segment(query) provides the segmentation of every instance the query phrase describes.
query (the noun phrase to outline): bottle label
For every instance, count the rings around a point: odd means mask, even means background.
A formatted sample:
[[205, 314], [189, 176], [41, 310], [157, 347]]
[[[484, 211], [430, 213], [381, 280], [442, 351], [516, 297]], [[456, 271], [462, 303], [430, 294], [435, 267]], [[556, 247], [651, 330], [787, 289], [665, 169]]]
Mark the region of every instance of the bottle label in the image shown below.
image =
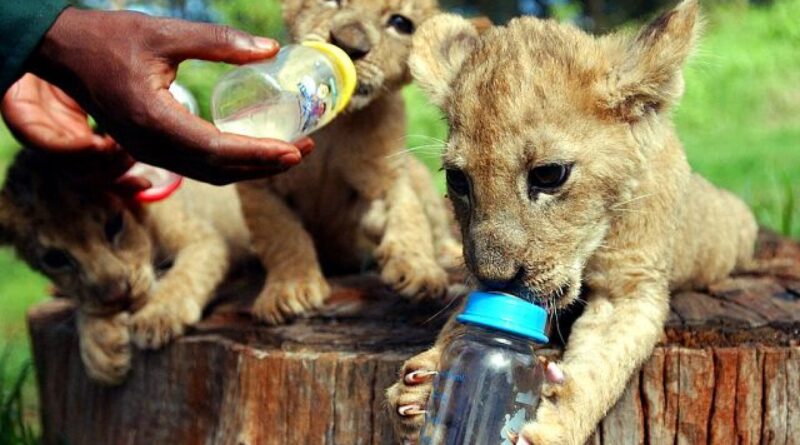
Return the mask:
[[[301, 116], [300, 127], [300, 133], [307, 133], [328, 121], [324, 117], [332, 113], [338, 98], [338, 91], [334, 79], [330, 79], [326, 82], [317, 83], [311, 76], [304, 76], [297, 85], [299, 96]], [[324, 122], [319, 122], [324, 119]]]

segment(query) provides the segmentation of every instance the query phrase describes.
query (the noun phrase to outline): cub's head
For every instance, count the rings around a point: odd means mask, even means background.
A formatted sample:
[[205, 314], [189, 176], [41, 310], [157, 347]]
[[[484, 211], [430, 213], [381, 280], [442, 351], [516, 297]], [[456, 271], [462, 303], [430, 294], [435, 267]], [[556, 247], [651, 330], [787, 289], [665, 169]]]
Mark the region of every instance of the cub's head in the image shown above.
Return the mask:
[[637, 179], [646, 174], [641, 165], [671, 137], [668, 111], [682, 93], [681, 65], [690, 52], [697, 32], [698, 10], [696, 0], [686, 1], [641, 30], [637, 35], [616, 34], [597, 39], [569, 25], [523, 17], [479, 35], [468, 21], [447, 14], [430, 19], [416, 32], [410, 64], [414, 78], [445, 113], [449, 121], [450, 133], [443, 158], [449, 193], [462, 229], [466, 261], [472, 275], [485, 287], [539, 299], [561, 308], [578, 297], [585, 264], [602, 245], [614, 218], [634, 217], [623, 208], [632, 198]]
[[21, 150], [10, 169], [3, 188], [0, 192], [0, 243], [12, 245], [23, 260], [52, 280], [60, 294], [78, 300], [87, 311], [98, 313], [117, 311], [139, 303], [150, 290], [154, 281], [152, 245], [139, 211], [102, 187], [85, 183], [63, 174], [72, 162], [31, 150]]
[[387, 92], [395, 91], [411, 80], [407, 64], [412, 37], [419, 25], [436, 11], [436, 0], [283, 0], [284, 18], [293, 41], [320, 40], [332, 43], [343, 49], [355, 63], [358, 81], [355, 93], [349, 107], [350, 111], [360, 109]]

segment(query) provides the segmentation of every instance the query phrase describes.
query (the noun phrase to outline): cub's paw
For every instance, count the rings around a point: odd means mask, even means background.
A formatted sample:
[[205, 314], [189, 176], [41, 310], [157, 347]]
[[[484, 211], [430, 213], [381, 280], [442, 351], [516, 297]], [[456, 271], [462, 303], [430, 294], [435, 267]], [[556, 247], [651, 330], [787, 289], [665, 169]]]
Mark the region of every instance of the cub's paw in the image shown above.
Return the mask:
[[389, 285], [397, 292], [413, 301], [419, 301], [425, 299], [435, 299], [444, 297], [449, 283], [447, 274], [444, 269], [431, 258], [409, 250], [397, 248], [392, 245], [380, 246], [375, 253], [380, 266], [382, 280]]
[[392, 423], [398, 435], [404, 444], [413, 444], [418, 442], [420, 430], [424, 422], [425, 408], [433, 388], [433, 379], [437, 372], [439, 355], [437, 350], [431, 350], [411, 358], [403, 366], [400, 379], [388, 389], [386, 395], [390, 411], [389, 415]]
[[293, 278], [278, 276], [272, 277], [268, 276], [266, 286], [253, 305], [252, 312], [257, 319], [272, 325], [284, 324], [293, 318], [306, 313], [322, 306], [330, 293], [330, 288], [326, 280], [321, 274], [316, 273], [308, 276], [300, 276]]
[[94, 317], [80, 317], [79, 322], [79, 335], [80, 353], [83, 364], [89, 377], [103, 384], [112, 385], [120, 384], [124, 380], [130, 369], [131, 359], [131, 348], [128, 324], [129, 318], [129, 313], [121, 313], [111, 317], [104, 318]]
[[536, 421], [525, 425], [515, 445], [581, 445], [580, 443], [570, 440], [569, 428], [574, 428], [569, 425], [570, 417], [562, 417], [563, 413], [559, 413], [553, 404], [549, 401], [543, 400], [538, 409], [536, 415]]
[[131, 330], [134, 344], [141, 349], [159, 349], [185, 332], [186, 327], [195, 323], [200, 320], [203, 311], [196, 302], [190, 299], [161, 299], [155, 297], [131, 317]]
[[574, 379], [565, 378], [564, 365], [542, 360], [545, 367], [545, 381], [542, 388], [542, 400], [536, 412], [536, 420], [525, 425], [515, 445], [583, 445], [592, 431], [583, 431], [582, 426], [587, 422], [580, 422], [578, 417], [580, 414], [571, 409], [575, 404]]

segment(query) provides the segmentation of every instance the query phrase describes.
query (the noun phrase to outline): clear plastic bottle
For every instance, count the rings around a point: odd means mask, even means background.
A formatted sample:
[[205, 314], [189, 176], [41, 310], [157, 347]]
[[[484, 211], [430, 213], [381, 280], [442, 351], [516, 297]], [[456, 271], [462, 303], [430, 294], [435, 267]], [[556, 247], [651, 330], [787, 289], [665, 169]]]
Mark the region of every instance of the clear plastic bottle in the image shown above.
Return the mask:
[[347, 54], [336, 46], [322, 42], [310, 41], [301, 44], [284, 46], [274, 58], [268, 61], [244, 65], [225, 75], [216, 85], [212, 97], [212, 114], [215, 125], [222, 131], [257, 137], [268, 137], [291, 142], [329, 123], [349, 102], [356, 85], [355, 67]]
[[474, 292], [469, 296], [464, 312], [456, 318], [464, 327], [463, 332], [456, 336], [444, 347], [439, 370], [427, 408], [426, 421], [420, 436], [420, 445], [513, 445], [509, 438], [520, 432], [525, 423], [532, 420], [539, 402], [544, 372], [533, 350], [533, 345], [547, 343], [548, 339], [544, 332], [547, 314], [542, 308], [512, 295], [492, 292]]

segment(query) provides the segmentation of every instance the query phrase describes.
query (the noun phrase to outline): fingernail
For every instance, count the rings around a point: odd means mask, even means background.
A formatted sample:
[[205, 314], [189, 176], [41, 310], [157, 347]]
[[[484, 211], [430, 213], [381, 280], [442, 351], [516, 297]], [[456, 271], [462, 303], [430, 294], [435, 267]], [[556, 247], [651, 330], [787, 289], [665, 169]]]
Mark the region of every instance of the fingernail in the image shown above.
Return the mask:
[[106, 145], [107, 145], [107, 140], [105, 136], [103, 136], [95, 134], [91, 136], [92, 144], [98, 147], [102, 147]]
[[288, 153], [283, 155], [279, 157], [279, 159], [282, 164], [294, 165], [300, 162], [301, 158], [300, 154], [294, 153]]
[[404, 378], [404, 382], [408, 384], [418, 384], [426, 381], [430, 379], [430, 377], [437, 374], [437, 371], [429, 371], [419, 370], [406, 374]]
[[254, 37], [253, 42], [256, 47], [260, 49], [269, 50], [274, 50], [278, 48], [278, 43], [272, 39], [267, 38], [263, 37]]
[[303, 156], [307, 155], [314, 147], [314, 143], [312, 139], [306, 137], [294, 142], [295, 147], [300, 151]]
[[553, 383], [560, 384], [564, 383], [565, 377], [563, 372], [557, 364], [553, 362], [549, 362], [547, 366], [546, 371], [546, 377], [549, 382]]
[[413, 416], [426, 413], [426, 411], [422, 409], [419, 405], [404, 405], [397, 408], [398, 414], [405, 417]]

